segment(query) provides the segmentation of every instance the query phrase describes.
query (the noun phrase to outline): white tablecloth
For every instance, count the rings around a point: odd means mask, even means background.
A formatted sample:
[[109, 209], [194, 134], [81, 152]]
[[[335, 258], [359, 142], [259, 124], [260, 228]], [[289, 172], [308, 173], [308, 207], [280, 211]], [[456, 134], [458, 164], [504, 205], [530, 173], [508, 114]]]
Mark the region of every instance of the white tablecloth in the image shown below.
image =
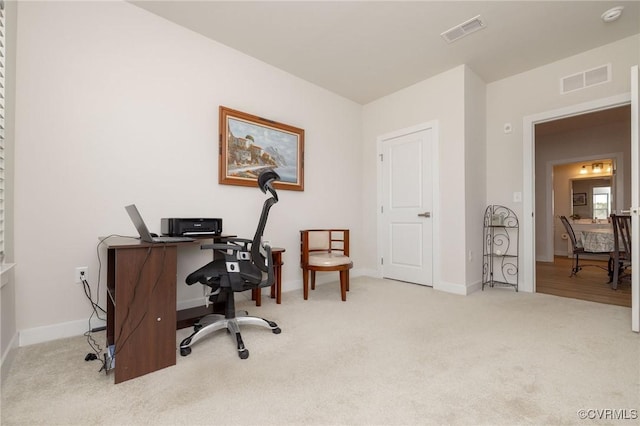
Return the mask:
[[600, 253], [605, 252], [611, 252], [615, 249], [613, 229], [596, 229], [588, 231], [581, 231], [581, 235], [580, 240], [585, 251], [588, 252], [596, 252]]

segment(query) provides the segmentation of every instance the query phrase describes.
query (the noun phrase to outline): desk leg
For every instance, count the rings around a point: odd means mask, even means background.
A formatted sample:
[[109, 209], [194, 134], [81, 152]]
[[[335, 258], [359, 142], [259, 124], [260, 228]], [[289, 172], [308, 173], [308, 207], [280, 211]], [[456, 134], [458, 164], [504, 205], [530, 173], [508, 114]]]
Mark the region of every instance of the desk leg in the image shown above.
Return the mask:
[[155, 245], [151, 247], [117, 249], [115, 253], [115, 295], [113, 339], [115, 346], [115, 384], [176, 364], [176, 292], [177, 250], [176, 246]]
[[[272, 262], [274, 266], [274, 284], [270, 286], [270, 298], [276, 298], [276, 303], [281, 305], [281, 277], [282, 275], [281, 268], [283, 264], [282, 259], [282, 249], [277, 251], [272, 251]], [[256, 306], [261, 306], [261, 289], [252, 289], [252, 300], [256, 300]]]
[[114, 335], [115, 307], [114, 303], [115, 293], [115, 249], [108, 249], [107, 254], [107, 314], [106, 329], [107, 347], [114, 344]]
[[261, 288], [257, 288], [252, 290], [252, 300], [255, 300], [256, 304], [256, 306], [261, 306]]
[[281, 305], [281, 291], [282, 267], [283, 264], [282, 259], [282, 250], [277, 252], [273, 253], [273, 257], [275, 281], [274, 285], [271, 286], [271, 298], [274, 298], [274, 291], [275, 293], [276, 303]]
[[275, 284], [271, 287], [272, 296], [271, 296], [273, 299], [274, 286], [276, 295], [275, 293], [276, 302], [277, 304], [281, 304], [281, 265], [279, 262], [276, 267], [274, 269], [275, 280]]

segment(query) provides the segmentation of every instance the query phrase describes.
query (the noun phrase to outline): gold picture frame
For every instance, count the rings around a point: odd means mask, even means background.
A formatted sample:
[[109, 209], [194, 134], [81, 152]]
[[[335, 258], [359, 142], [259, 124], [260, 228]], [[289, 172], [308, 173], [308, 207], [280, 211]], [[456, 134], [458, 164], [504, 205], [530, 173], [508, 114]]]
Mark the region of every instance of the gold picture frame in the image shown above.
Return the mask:
[[281, 180], [274, 182], [274, 188], [300, 191], [304, 191], [304, 131], [305, 130], [221, 106], [219, 110], [219, 183], [228, 185], [257, 186], [257, 176], [263, 169], [271, 169], [280, 175]]

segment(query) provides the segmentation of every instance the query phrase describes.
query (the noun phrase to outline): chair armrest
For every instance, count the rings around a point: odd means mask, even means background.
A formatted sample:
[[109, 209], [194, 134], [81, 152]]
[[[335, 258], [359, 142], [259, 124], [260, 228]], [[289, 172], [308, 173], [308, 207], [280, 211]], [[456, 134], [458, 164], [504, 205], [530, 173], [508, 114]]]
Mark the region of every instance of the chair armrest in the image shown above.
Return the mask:
[[216, 250], [233, 250], [235, 251], [245, 249], [243, 250], [247, 250], [248, 244], [252, 243], [252, 240], [241, 238], [228, 238], [225, 243], [204, 244], [200, 246], [201, 250], [209, 249]]
[[250, 243], [254, 242], [250, 239], [243, 238], [229, 237], [231, 238], [226, 238], [226, 241], [230, 242], [241, 243]]
[[258, 286], [259, 288], [272, 286], [275, 281], [274, 270], [274, 266], [272, 260], [272, 250], [270, 244], [261, 244], [266, 253], [265, 259], [267, 263], [267, 276]]
[[200, 249], [203, 250], [231, 250], [236, 251], [244, 249], [242, 246], [230, 244], [207, 244], [205, 245], [201, 245]]

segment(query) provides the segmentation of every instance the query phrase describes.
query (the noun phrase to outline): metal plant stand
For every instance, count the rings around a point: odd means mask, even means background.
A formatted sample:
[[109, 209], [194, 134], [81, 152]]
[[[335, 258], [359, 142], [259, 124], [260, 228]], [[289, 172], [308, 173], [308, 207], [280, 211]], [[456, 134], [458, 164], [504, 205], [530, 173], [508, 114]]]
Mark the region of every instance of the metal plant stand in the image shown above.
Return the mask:
[[489, 205], [484, 214], [483, 238], [483, 266], [482, 291], [487, 286], [513, 287], [518, 292], [519, 224], [517, 216], [511, 209], [498, 205]]

